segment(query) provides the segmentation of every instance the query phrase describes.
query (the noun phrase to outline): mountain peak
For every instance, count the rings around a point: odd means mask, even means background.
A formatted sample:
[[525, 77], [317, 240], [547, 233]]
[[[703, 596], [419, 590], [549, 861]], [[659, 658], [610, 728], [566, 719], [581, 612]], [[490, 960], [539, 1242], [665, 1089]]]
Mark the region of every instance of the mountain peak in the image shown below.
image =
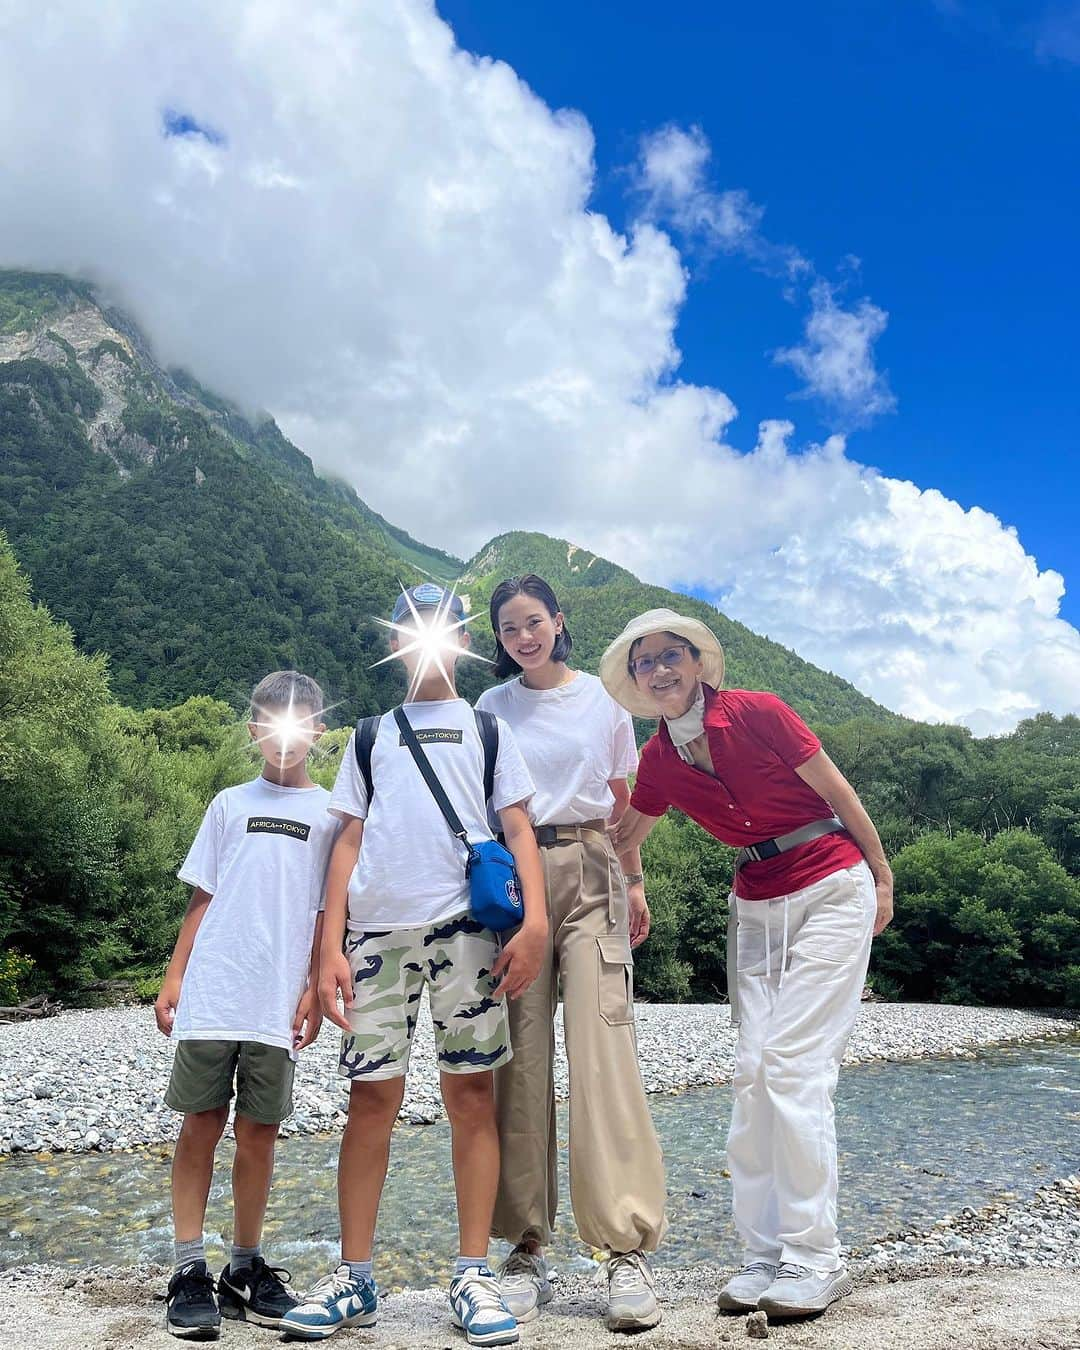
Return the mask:
[[557, 592], [561, 586], [601, 586], [614, 581], [636, 582], [636, 578], [630, 572], [574, 543], [537, 532], [511, 531], [493, 538], [466, 565], [463, 582], [477, 583], [498, 574], [498, 579], [532, 573], [542, 576]]

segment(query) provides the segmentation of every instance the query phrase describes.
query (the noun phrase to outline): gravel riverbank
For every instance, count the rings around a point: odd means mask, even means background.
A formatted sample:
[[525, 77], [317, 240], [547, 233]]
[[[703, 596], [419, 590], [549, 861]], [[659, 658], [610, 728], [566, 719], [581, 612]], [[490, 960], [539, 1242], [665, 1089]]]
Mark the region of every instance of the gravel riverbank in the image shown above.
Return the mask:
[[[70, 1012], [31, 1023], [0, 1026], [0, 1153], [114, 1150], [173, 1140], [180, 1119], [162, 1103], [174, 1047], [156, 1031], [151, 1008], [141, 1006]], [[983, 1046], [1069, 1035], [1080, 1031], [1080, 1018], [1029, 1011], [928, 1005], [864, 1003], [845, 1058], [845, 1064], [945, 1056], [968, 1057]], [[726, 1005], [639, 1004], [637, 1011], [639, 1055], [647, 1091], [672, 1094], [690, 1087], [723, 1084], [731, 1078], [735, 1039]], [[283, 1134], [312, 1134], [342, 1128], [347, 1087], [336, 1073], [338, 1033], [327, 1023], [317, 1043], [302, 1054], [296, 1075], [295, 1114], [283, 1127]], [[442, 1117], [430, 1020], [425, 1002], [416, 1035], [402, 1118], [413, 1123], [430, 1123]], [[566, 1095], [566, 1068], [559, 1029], [556, 1069], [557, 1092]]]
[[[1076, 1350], [1080, 1342], [1080, 1177], [1074, 1176], [1045, 1187], [1023, 1206], [997, 1202], [974, 1214], [945, 1218], [926, 1234], [906, 1234], [902, 1244], [877, 1243], [868, 1257], [851, 1261], [857, 1291], [817, 1320], [770, 1325], [767, 1336], [775, 1345], [830, 1350], [971, 1350]], [[81, 1350], [90, 1344], [106, 1350], [163, 1350], [176, 1343], [163, 1329], [162, 1291], [168, 1274], [162, 1267], [98, 1268], [81, 1272], [38, 1266], [0, 1271], [0, 1350]], [[748, 1339], [746, 1318], [715, 1314], [715, 1294], [728, 1271], [705, 1264], [660, 1271], [658, 1283], [665, 1316], [659, 1327], [634, 1337], [634, 1344], [662, 1350], [746, 1345]], [[433, 1289], [385, 1296], [377, 1329], [340, 1333], [334, 1344], [395, 1350], [449, 1350], [465, 1343], [450, 1327], [443, 1291]], [[557, 1281], [555, 1298], [537, 1322], [521, 1329], [524, 1350], [626, 1346], [627, 1339], [606, 1332], [599, 1319], [602, 1292], [588, 1276], [567, 1276]], [[239, 1324], [227, 1324], [221, 1341], [239, 1349], [272, 1343], [267, 1332]], [[1027, 1244], [1032, 1232], [1041, 1235], [1033, 1250]]]

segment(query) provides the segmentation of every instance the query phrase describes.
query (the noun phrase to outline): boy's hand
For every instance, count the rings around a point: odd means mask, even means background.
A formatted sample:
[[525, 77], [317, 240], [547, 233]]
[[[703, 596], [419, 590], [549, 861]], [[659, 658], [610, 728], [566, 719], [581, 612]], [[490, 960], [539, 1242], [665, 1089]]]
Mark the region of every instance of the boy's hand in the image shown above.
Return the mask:
[[545, 955], [548, 933], [548, 926], [546, 918], [540, 922], [531, 924], [527, 921], [520, 926], [517, 932], [506, 944], [492, 968], [493, 975], [503, 977], [491, 996], [496, 999], [506, 995], [515, 998], [520, 997], [536, 979]]
[[167, 1037], [171, 1034], [180, 995], [180, 981], [166, 977], [162, 985], [154, 1005], [155, 1018], [158, 1029]]
[[351, 1009], [353, 1003], [352, 992], [352, 975], [349, 963], [343, 952], [335, 952], [328, 956], [324, 951], [321, 967], [318, 993], [322, 1014], [338, 1027], [347, 1032], [352, 1030], [338, 1006], [337, 997], [340, 990], [345, 1011]]
[[173, 1035], [173, 1023], [177, 1017], [177, 1003], [180, 1003], [180, 980], [171, 980], [166, 976], [163, 980], [158, 995], [154, 1000], [154, 1021], [158, 1023], [158, 1029], [162, 1035]]
[[299, 1001], [293, 1023], [293, 1044], [296, 1051], [302, 1050], [315, 1041], [319, 1033], [323, 1019], [323, 1014], [318, 989], [309, 985]]

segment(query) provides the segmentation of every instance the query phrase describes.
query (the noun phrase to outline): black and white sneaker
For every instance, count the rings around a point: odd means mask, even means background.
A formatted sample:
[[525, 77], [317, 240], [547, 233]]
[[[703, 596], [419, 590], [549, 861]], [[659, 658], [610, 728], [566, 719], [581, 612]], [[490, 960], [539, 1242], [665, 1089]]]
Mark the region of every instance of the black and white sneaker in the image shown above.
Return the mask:
[[269, 1267], [263, 1258], [256, 1256], [250, 1266], [239, 1267], [234, 1273], [228, 1264], [218, 1279], [218, 1297], [221, 1313], [226, 1318], [247, 1321], [264, 1327], [277, 1328], [283, 1317], [299, 1304], [299, 1299], [288, 1286], [290, 1274], [287, 1270]]
[[220, 1333], [220, 1314], [214, 1291], [214, 1282], [205, 1261], [191, 1262], [173, 1274], [168, 1286], [166, 1309], [166, 1330], [174, 1336], [191, 1340], [217, 1340]]

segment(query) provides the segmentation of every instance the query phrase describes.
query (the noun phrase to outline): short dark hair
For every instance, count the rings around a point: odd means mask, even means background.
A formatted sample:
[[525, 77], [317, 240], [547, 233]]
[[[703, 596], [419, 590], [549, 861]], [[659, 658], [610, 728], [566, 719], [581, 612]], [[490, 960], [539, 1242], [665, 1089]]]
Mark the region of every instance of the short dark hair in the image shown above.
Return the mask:
[[[520, 672], [522, 667], [506, 652], [499, 636], [498, 614], [502, 606], [517, 595], [524, 594], [540, 600], [553, 618], [561, 611], [554, 591], [547, 582], [535, 574], [527, 574], [520, 577], [506, 579], [497, 586], [492, 595], [489, 608], [490, 620], [495, 639], [494, 669], [497, 677], [503, 679]], [[573, 641], [564, 621], [562, 632], [557, 635], [551, 657], [555, 661], [565, 662], [572, 649]]]
[[[673, 644], [686, 645], [694, 661], [701, 660], [701, 650], [687, 639], [669, 630], [663, 630], [663, 635], [671, 640]], [[651, 634], [646, 634], [632, 643], [628, 653], [627, 662], [628, 672], [633, 679], [635, 674], [632, 664], [635, 652], [645, 636], [651, 636]]]
[[291, 704], [308, 706], [316, 718], [322, 713], [324, 706], [323, 690], [313, 678], [295, 671], [278, 671], [265, 676], [253, 690], [250, 701], [252, 713], [256, 715], [261, 708], [266, 710], [284, 708]]

